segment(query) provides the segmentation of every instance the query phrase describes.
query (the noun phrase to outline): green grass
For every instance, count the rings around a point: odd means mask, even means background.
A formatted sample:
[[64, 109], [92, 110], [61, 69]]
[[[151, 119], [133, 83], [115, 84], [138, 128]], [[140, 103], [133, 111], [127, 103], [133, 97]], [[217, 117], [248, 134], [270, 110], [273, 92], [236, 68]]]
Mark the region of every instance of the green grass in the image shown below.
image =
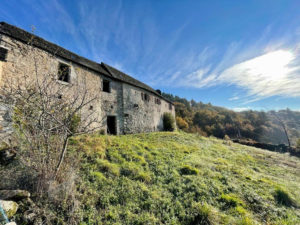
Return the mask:
[[157, 133], [115, 136], [81, 136], [73, 140], [70, 149], [82, 158], [80, 174], [83, 182], [77, 187], [81, 194], [81, 203], [84, 217], [82, 224], [246, 224], [300, 224], [300, 159], [284, 154], [280, 154], [232, 143], [214, 138], [206, 138], [193, 134], [163, 132], [165, 133]]

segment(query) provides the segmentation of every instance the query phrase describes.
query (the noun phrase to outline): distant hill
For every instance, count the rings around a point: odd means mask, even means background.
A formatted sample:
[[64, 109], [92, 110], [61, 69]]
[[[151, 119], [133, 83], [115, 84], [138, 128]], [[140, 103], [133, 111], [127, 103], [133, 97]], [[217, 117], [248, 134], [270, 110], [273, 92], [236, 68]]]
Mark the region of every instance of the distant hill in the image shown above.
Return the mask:
[[256, 141], [273, 144], [284, 144], [288, 145], [288, 143], [283, 126], [285, 126], [292, 146], [296, 146], [296, 142], [300, 137], [300, 112], [293, 111], [289, 109], [277, 111], [267, 111], [269, 112], [248, 110], [249, 111], [237, 112], [221, 107], [215, 106], [209, 103], [207, 104], [201, 102], [197, 102], [193, 100], [189, 101], [187, 99], [174, 96], [170, 94], [162, 93], [162, 95], [174, 103], [176, 107], [176, 121], [179, 128], [187, 132], [199, 133], [205, 136], [213, 135], [219, 138], [224, 138], [226, 135], [231, 138], [246, 139], [250, 139]]

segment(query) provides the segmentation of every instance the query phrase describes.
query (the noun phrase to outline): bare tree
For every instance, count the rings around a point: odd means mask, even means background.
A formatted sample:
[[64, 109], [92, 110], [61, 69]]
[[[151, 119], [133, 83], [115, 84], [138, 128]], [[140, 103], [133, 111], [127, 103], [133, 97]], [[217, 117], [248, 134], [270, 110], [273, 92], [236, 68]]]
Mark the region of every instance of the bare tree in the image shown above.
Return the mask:
[[13, 132], [11, 136], [20, 148], [22, 152], [23, 157], [32, 168], [38, 173], [39, 179], [36, 191], [41, 192], [47, 191], [49, 181], [57, 179], [64, 160], [70, 138], [80, 134], [90, 133], [100, 128], [102, 122], [92, 105], [99, 101], [98, 93], [89, 93], [84, 79], [79, 85], [71, 86], [60, 84], [57, 80], [57, 75], [50, 74], [40, 75], [37, 69], [33, 78], [26, 75], [17, 79], [6, 80], [0, 91], [1, 97], [0, 103], [6, 107], [12, 119]]
[[[15, 180], [15, 185], [19, 184], [17, 180], [25, 175], [26, 179], [33, 174], [33, 183], [30, 178], [28, 184], [22, 184], [23, 187], [29, 187], [40, 204], [45, 209], [49, 204], [57, 208], [66, 202], [68, 213], [67, 224], [77, 224], [78, 220], [77, 216], [75, 212], [79, 207], [76, 199], [76, 187], [74, 183], [78, 180], [76, 173], [76, 163], [79, 159], [75, 157], [66, 157], [69, 141], [73, 137], [77, 135], [91, 133], [102, 128], [103, 118], [98, 112], [99, 107], [100, 83], [99, 86], [99, 92], [95, 91], [89, 91], [91, 82], [87, 82], [86, 77], [79, 71], [80, 76], [76, 77], [71, 83], [62, 82], [57, 79], [62, 78], [63, 74], [52, 74], [53, 63], [57, 61], [56, 54], [58, 49], [52, 53], [45, 53], [34, 47], [34, 36], [32, 36], [26, 45], [22, 45], [17, 42], [12, 45], [18, 47], [14, 58], [7, 62], [13, 64], [11, 74], [6, 74], [2, 77], [0, 91], [0, 104], [2, 108], [6, 108], [8, 116], [11, 120], [12, 130], [8, 137], [12, 145], [17, 146], [19, 155], [22, 162], [22, 170], [17, 173], [25, 173], [11, 178]], [[52, 224], [53, 214], [47, 217], [45, 224]], [[28, 170], [23, 171], [23, 164]], [[44, 213], [49, 212], [43, 209]], [[14, 76], [17, 71], [18, 76]]]
[[286, 126], [282, 119], [276, 114], [276, 112], [272, 113], [278, 121], [280, 125], [284, 131], [288, 144], [289, 147], [291, 147], [291, 145], [287, 130]]

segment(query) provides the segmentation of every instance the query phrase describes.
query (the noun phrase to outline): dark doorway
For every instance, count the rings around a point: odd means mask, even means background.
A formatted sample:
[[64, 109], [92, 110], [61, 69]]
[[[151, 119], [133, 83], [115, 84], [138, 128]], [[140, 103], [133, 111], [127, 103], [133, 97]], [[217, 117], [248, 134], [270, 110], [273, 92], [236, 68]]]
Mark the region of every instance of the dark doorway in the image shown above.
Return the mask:
[[107, 116], [107, 134], [117, 135], [115, 134], [117, 134], [116, 127], [116, 116]]

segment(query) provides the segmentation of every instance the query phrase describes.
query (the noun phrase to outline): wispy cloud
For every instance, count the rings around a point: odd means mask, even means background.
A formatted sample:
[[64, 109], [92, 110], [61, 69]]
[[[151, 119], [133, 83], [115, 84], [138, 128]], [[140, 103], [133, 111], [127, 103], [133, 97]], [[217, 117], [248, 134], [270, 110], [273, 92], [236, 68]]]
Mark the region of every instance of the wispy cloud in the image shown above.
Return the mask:
[[270, 52], [246, 61], [235, 65], [225, 70], [218, 76], [217, 81], [218, 82], [236, 85], [246, 90], [247, 90], [248, 95], [258, 100], [258, 99], [276, 95], [280, 96], [295, 97], [300, 97], [300, 75], [299, 71], [300, 67], [296, 65], [292, 65], [292, 63], [295, 59], [295, 55], [291, 51], [285, 50], [277, 50], [279, 51]]
[[237, 96], [235, 96], [230, 98], [227, 100], [232, 101], [239, 100], [241, 98]]
[[249, 107], [236, 107], [231, 109], [234, 111], [239, 112], [246, 111], [252, 109]]
[[181, 74], [179, 86], [193, 87], [198, 88], [204, 88], [221, 85], [233, 85], [242, 89], [246, 94], [242, 96], [238, 96], [234, 95], [227, 100], [232, 101], [239, 101], [245, 104], [246, 103], [254, 102], [271, 96], [292, 97], [300, 97], [300, 68], [299, 64], [300, 56], [299, 45], [295, 44], [293, 48], [284, 47], [284, 40], [276, 41], [272, 46], [271, 42], [264, 42], [265, 37], [262, 37], [252, 48], [248, 47], [243, 49], [241, 43], [235, 43], [231, 44], [219, 63], [214, 65], [211, 64], [211, 58], [206, 59], [197, 70], [186, 75]]
[[[292, 51], [286, 50], [278, 50], [267, 53], [245, 61], [234, 65], [226, 69], [219, 73], [210, 70], [210, 67], [202, 68], [186, 76], [184, 85], [191, 86], [199, 88], [213, 86], [222, 84], [231, 85], [235, 85], [247, 91], [248, 101], [256, 101], [260, 99], [276, 95], [290, 97], [300, 97], [300, 66], [294, 63], [296, 59], [296, 55]], [[237, 95], [228, 100], [238, 100]]]

